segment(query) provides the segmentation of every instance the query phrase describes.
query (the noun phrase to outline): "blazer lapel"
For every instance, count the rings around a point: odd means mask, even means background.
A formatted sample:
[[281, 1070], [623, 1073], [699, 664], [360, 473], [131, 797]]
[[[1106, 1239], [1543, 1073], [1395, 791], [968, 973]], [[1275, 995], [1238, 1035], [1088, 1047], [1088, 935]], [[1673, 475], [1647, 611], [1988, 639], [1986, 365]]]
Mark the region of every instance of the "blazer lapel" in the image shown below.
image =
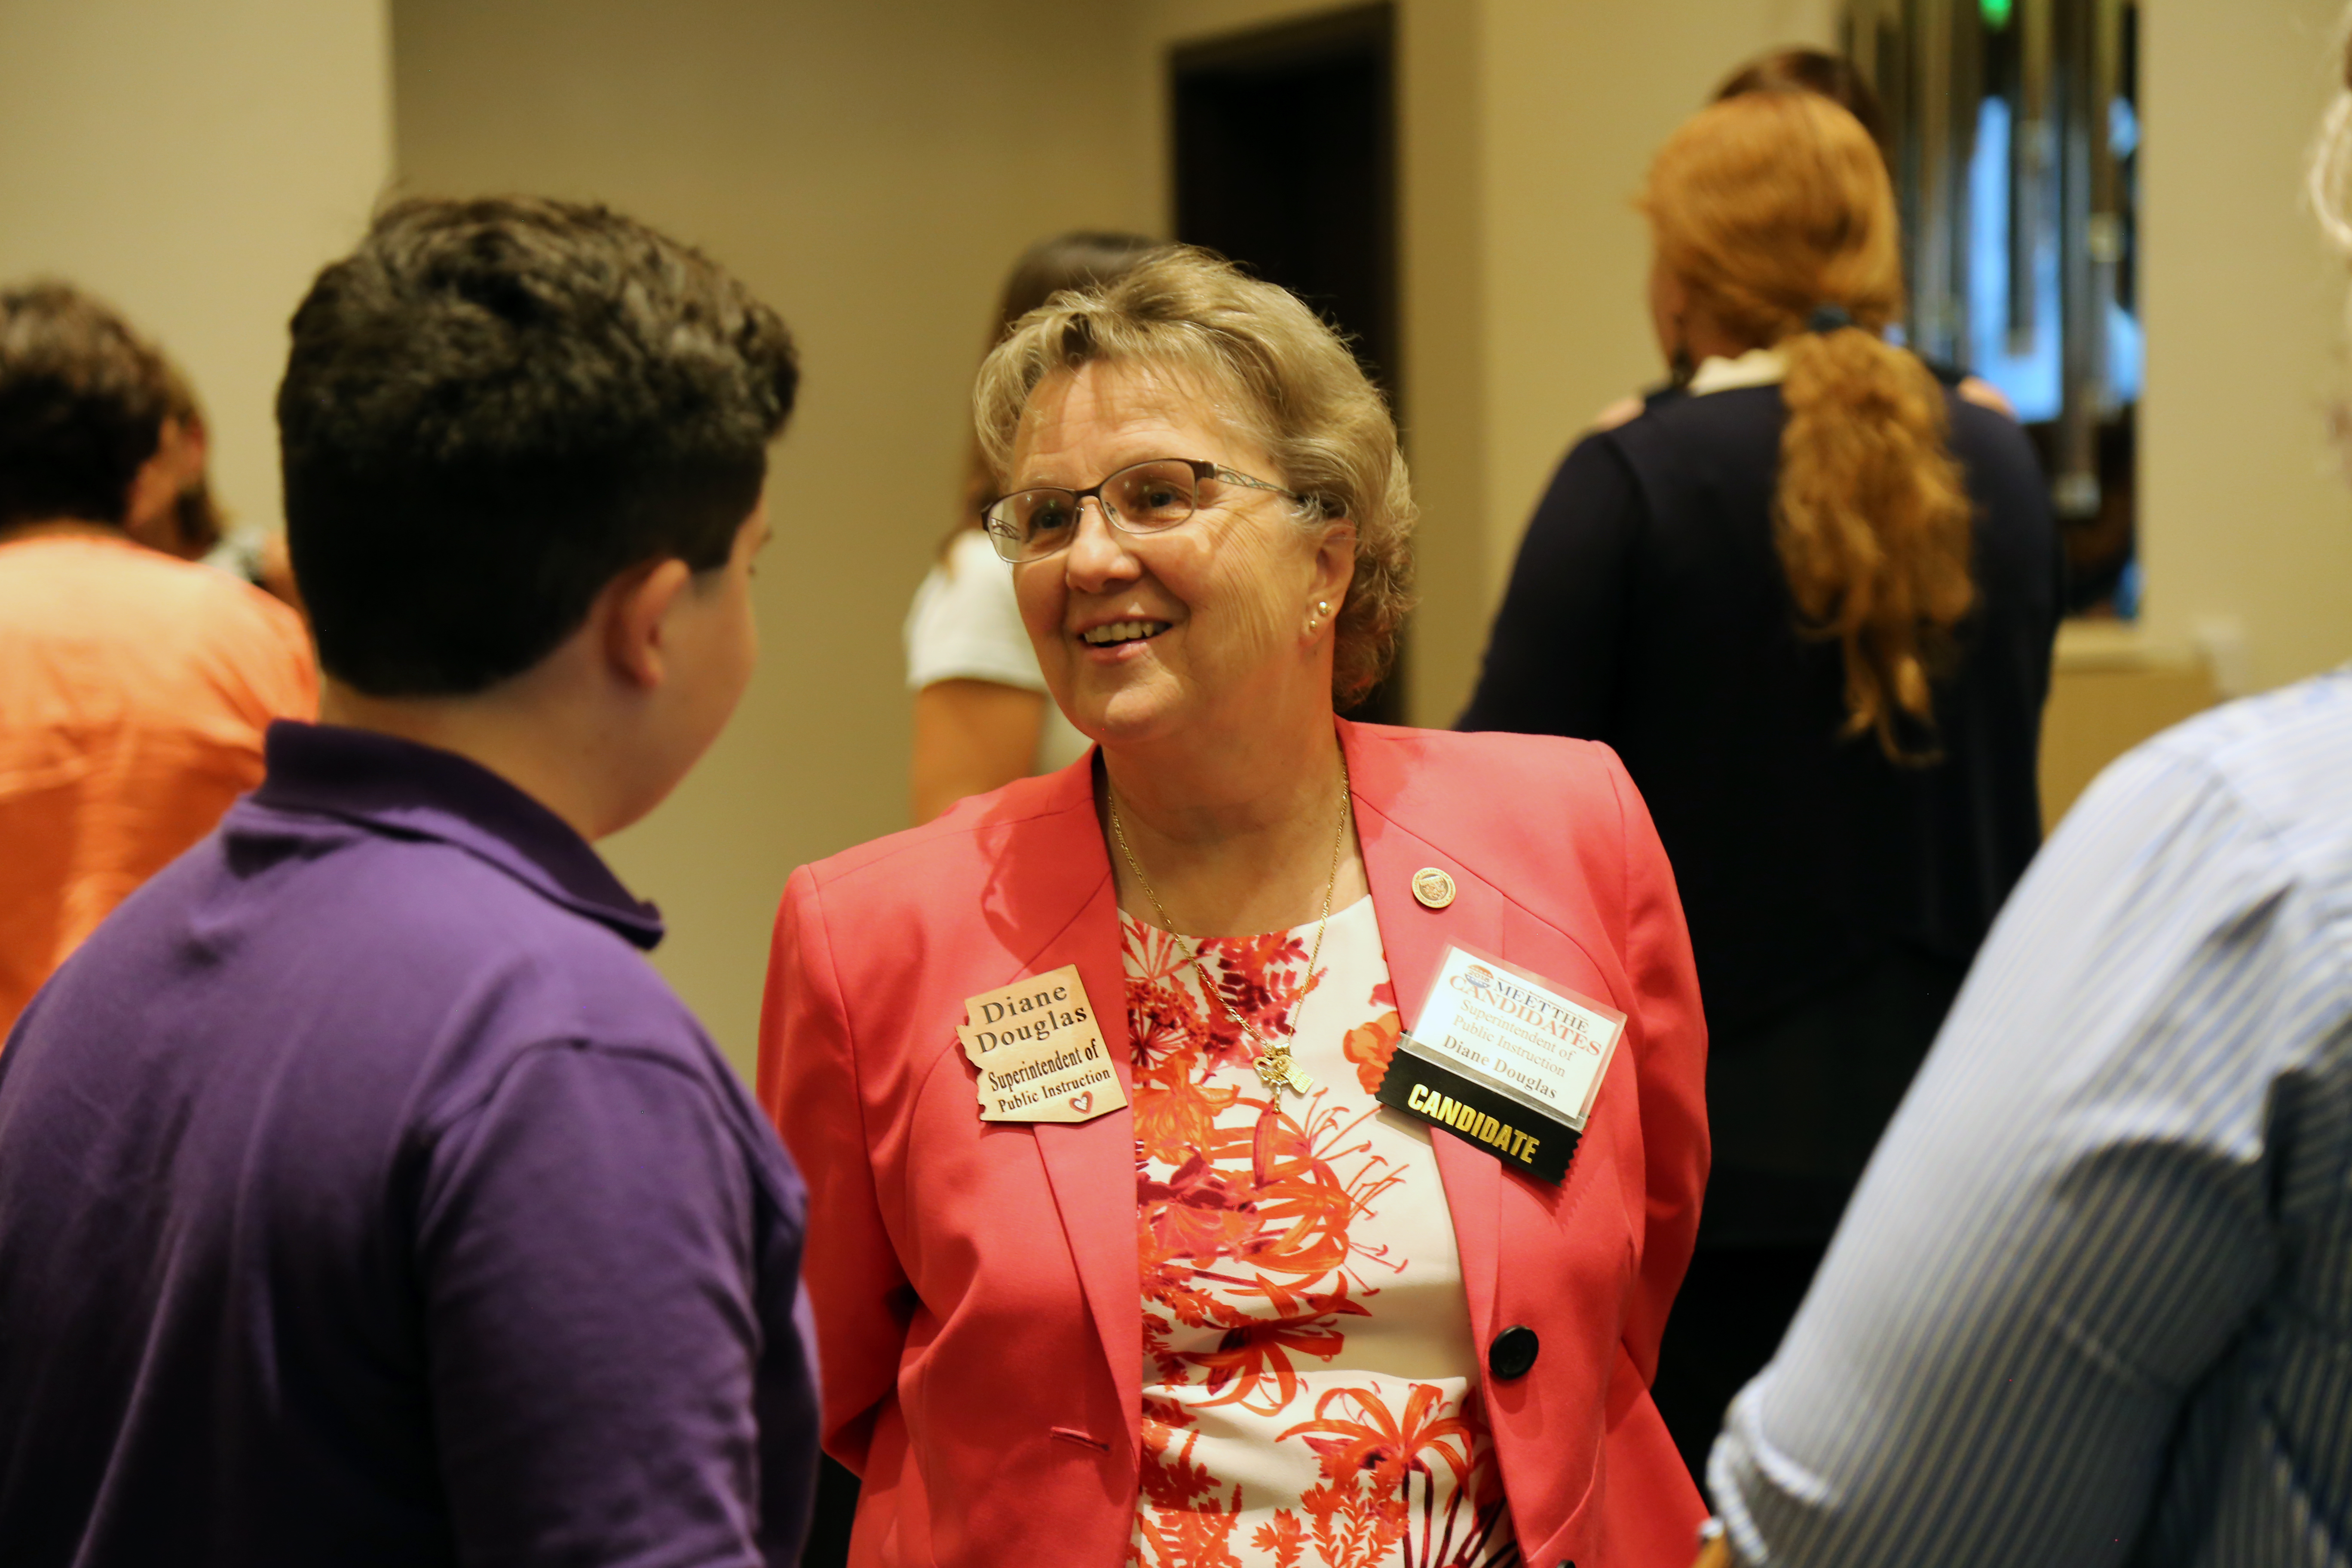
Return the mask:
[[[1032, 1129], [1114, 1384], [1126, 1409], [1141, 1407], [1141, 1287], [1136, 1265], [1132, 1045], [1128, 1022], [1115, 883], [1093, 807], [1090, 761], [1066, 771], [1072, 793], [1061, 809], [1024, 824], [1023, 843], [1001, 863], [1040, 863], [1060, 868], [1056, 884], [1065, 898], [1085, 886], [1083, 904], [1003, 980], [1075, 963], [1093, 1005], [1129, 1106], [1082, 1123], [1039, 1123]], [[1505, 899], [1497, 889], [1390, 816], [1407, 784], [1386, 747], [1366, 748], [1348, 721], [1337, 724], [1352, 777], [1358, 836], [1397, 1005], [1408, 1029], [1421, 1014], [1446, 947], [1454, 942], [1505, 957]], [[1492, 1337], [1500, 1249], [1501, 1168], [1496, 1159], [1447, 1132], [1436, 1131], [1431, 1140], [1456, 1237], [1471, 1325], [1480, 1346]], [[1428, 909], [1411, 890], [1415, 872], [1433, 866], [1453, 878], [1456, 896], [1443, 909]], [[1054, 921], [1020, 922], [1033, 931], [1053, 928]]]
[[[1340, 720], [1339, 731], [1353, 781], [1358, 836], [1394, 993], [1408, 1034], [1420, 1017], [1447, 945], [1458, 943], [1501, 957], [1504, 941], [1504, 898], [1494, 887], [1386, 815], [1402, 792], [1402, 781], [1381, 751], [1362, 746], [1354, 725]], [[1497, 1159], [1449, 1132], [1433, 1129], [1432, 1144], [1454, 1228], [1473, 1334], [1482, 1348], [1492, 1333], [1498, 1268], [1502, 1171]], [[1444, 871], [1454, 880], [1454, 898], [1443, 909], [1429, 909], [1412, 891], [1414, 873], [1429, 867]]]
[[[1115, 886], [1093, 808], [1092, 754], [1065, 772], [1072, 791], [1063, 808], [1024, 824], [1019, 847], [1006, 847], [997, 864], [1008, 869], [1045, 866], [1063, 898], [1083, 887], [1084, 902], [1064, 921], [1042, 921], [1029, 929], [1054, 932], [1000, 983], [1075, 963], [1128, 1104], [1082, 1123], [1033, 1123], [1031, 1129], [1122, 1408], [1140, 1409], [1142, 1370], [1141, 1290], [1137, 1263], [1132, 1061]], [[1139, 1440], [1132, 1426], [1123, 1436], [1131, 1447]]]

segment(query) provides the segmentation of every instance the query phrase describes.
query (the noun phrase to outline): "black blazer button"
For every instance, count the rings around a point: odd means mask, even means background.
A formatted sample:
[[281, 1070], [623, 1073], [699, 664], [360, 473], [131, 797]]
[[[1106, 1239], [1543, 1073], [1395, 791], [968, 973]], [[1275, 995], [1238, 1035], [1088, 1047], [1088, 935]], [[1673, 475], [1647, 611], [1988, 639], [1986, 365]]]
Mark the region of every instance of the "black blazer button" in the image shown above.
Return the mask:
[[1539, 1351], [1539, 1341], [1535, 1331], [1524, 1326], [1514, 1325], [1504, 1329], [1493, 1341], [1489, 1350], [1488, 1363], [1490, 1373], [1498, 1380], [1508, 1381], [1523, 1376], [1535, 1363]]

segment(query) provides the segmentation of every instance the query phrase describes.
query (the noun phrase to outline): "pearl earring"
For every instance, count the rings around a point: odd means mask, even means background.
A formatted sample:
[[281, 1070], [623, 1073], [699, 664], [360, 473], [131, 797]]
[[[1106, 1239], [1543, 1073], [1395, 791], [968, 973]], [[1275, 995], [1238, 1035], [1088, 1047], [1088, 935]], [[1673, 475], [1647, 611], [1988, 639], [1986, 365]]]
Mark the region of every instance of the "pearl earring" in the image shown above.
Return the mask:
[[1308, 617], [1307, 630], [1307, 635], [1312, 636], [1318, 631], [1322, 617], [1328, 616], [1330, 610], [1327, 601], [1317, 601], [1316, 613]]

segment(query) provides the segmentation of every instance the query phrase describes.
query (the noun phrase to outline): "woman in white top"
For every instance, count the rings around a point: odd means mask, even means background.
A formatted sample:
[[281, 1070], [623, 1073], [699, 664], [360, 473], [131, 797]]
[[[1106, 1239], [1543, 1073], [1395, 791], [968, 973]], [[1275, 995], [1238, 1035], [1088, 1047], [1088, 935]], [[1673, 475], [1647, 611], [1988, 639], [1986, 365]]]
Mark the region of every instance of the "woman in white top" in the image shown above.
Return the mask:
[[[958, 524], [916, 595], [904, 627], [909, 689], [916, 693], [910, 787], [913, 821], [927, 822], [966, 795], [991, 791], [1018, 777], [1055, 770], [1078, 758], [1088, 744], [1050, 699], [1014, 599], [1011, 570], [998, 556], [980, 526], [980, 505], [994, 494], [993, 478], [976, 441], [971, 447]], [[1016, 322], [1061, 291], [1114, 280], [1159, 243], [1138, 235], [1075, 230], [1040, 242], [1022, 256], [1005, 282], [991, 346]]]

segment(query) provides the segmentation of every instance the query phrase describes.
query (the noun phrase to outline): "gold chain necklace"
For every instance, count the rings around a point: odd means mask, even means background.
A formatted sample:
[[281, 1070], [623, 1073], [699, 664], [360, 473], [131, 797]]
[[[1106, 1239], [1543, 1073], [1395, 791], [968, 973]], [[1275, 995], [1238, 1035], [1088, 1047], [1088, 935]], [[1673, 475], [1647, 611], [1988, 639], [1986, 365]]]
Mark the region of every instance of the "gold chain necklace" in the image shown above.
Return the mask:
[[[1312, 1077], [1293, 1063], [1289, 1044], [1271, 1045], [1249, 1019], [1240, 1015], [1212, 984], [1199, 958], [1200, 943], [1181, 934], [1142, 870], [1124, 832], [1119, 815], [1116, 789], [1106, 781], [1109, 825], [1124, 858], [1166, 930], [1182, 947], [1203, 993], [1245, 1033], [1258, 1052], [1255, 1066], [1259, 1077], [1276, 1096], [1285, 1086], [1304, 1096], [1312, 1086]], [[1306, 980], [1287, 1012], [1290, 1037], [1296, 1038], [1297, 1018], [1307, 996], [1318, 984], [1317, 968], [1336, 888], [1337, 873], [1351, 813], [1351, 787], [1344, 753], [1340, 759], [1342, 792], [1339, 819], [1332, 847], [1331, 864]]]

